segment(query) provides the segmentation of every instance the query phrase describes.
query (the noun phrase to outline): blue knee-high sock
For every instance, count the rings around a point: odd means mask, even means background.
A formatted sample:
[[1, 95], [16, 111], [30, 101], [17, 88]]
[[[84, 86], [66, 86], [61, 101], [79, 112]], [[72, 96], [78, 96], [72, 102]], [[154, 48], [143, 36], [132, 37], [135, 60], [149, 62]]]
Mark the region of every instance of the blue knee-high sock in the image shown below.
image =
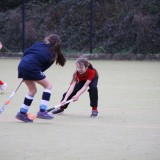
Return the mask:
[[26, 95], [24, 99], [24, 103], [22, 105], [20, 109], [20, 111], [22, 114], [26, 114], [27, 113], [32, 102], [34, 97], [27, 95]]
[[51, 90], [47, 89], [45, 89], [42, 95], [42, 99], [40, 105], [40, 112], [42, 112], [46, 111], [48, 106], [51, 95]]

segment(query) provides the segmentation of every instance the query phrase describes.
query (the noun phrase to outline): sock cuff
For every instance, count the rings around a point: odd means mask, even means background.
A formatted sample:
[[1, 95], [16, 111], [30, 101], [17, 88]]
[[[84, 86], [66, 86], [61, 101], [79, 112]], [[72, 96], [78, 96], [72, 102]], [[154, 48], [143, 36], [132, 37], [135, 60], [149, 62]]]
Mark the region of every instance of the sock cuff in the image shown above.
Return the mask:
[[29, 111], [27, 109], [21, 108], [20, 111], [22, 113], [27, 113]]
[[47, 108], [47, 106], [46, 105], [42, 105], [41, 103], [40, 108], [40, 110], [46, 110]]
[[93, 110], [97, 111], [97, 107], [92, 107], [92, 111]]
[[43, 89], [45, 90], [43, 91], [51, 94], [51, 90], [49, 89]]
[[23, 104], [22, 104], [21, 108], [28, 110], [30, 106]]
[[25, 97], [28, 99], [33, 100], [34, 97], [31, 96], [27, 94]]

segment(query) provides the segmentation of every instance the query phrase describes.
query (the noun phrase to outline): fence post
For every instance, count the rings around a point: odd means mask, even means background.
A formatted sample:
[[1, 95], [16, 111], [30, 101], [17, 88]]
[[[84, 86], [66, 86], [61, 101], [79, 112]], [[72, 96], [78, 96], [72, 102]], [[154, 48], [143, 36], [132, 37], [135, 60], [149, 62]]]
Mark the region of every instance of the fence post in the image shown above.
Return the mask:
[[23, 0], [22, 9], [22, 50], [24, 53], [25, 47], [25, 0]]
[[90, 53], [92, 53], [92, 51], [93, 45], [92, 47], [93, 43], [93, 0], [90, 0]]

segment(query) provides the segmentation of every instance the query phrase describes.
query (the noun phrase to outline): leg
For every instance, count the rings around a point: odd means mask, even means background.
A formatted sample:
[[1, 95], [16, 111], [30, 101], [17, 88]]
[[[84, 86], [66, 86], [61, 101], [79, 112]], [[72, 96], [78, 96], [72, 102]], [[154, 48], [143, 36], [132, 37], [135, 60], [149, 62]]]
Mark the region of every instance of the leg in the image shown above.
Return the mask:
[[36, 81], [36, 82], [44, 87], [44, 92], [43, 90], [42, 98], [40, 104], [40, 110], [37, 115], [37, 118], [46, 119], [53, 119], [53, 117], [49, 115], [47, 111], [46, 111], [48, 107], [51, 95], [52, 84], [49, 82], [47, 78], [42, 79], [44, 80]]
[[94, 78], [89, 86], [91, 88], [88, 90], [90, 99], [90, 106], [93, 107], [98, 107], [98, 87], [97, 89], [98, 78], [95, 78], [95, 80]]
[[32, 97], [34, 97], [35, 93], [36, 95], [37, 90], [35, 82], [30, 80], [26, 80], [24, 81], [27, 86], [29, 91], [28, 95]]
[[97, 78], [93, 79], [93, 80], [89, 86], [91, 88], [88, 90], [90, 99], [90, 105], [92, 108], [91, 118], [92, 117], [98, 117], [98, 113], [97, 109], [98, 105], [98, 89], [97, 88], [98, 78]]
[[47, 78], [45, 78], [45, 79], [37, 81], [36, 82], [45, 88], [44, 89], [42, 96], [42, 99], [40, 103], [40, 111], [42, 112], [46, 111], [49, 104], [50, 99], [51, 95], [52, 84], [49, 82]]
[[51, 90], [52, 89], [52, 85], [47, 78], [44, 78], [44, 79], [37, 81], [35, 81], [46, 89], [50, 89]]
[[30, 107], [33, 100], [35, 93], [36, 95], [37, 90], [35, 82], [33, 81], [25, 80], [27, 81], [24, 81], [27, 86], [29, 91], [27, 95], [25, 96], [24, 101], [20, 109], [20, 111], [22, 114], [26, 114], [28, 112], [29, 108]]
[[27, 113], [32, 102], [35, 94], [37, 91], [37, 89], [34, 81], [31, 81], [28, 80], [24, 81], [27, 86], [29, 90], [29, 93], [25, 96], [24, 101], [20, 109], [20, 111], [16, 116], [16, 118], [24, 122], [33, 122], [33, 120], [29, 119]]

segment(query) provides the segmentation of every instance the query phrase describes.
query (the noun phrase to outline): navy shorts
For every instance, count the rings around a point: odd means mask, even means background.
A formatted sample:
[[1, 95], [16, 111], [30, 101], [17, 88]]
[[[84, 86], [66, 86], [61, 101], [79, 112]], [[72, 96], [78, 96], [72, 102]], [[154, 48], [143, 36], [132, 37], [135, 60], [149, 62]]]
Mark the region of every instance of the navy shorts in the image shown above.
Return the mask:
[[37, 68], [38, 69], [33, 68], [35, 69], [26, 69], [18, 68], [18, 78], [22, 78], [24, 80], [37, 80], [35, 81], [40, 80], [41, 80], [45, 78], [46, 78], [45, 74], [40, 70]]

